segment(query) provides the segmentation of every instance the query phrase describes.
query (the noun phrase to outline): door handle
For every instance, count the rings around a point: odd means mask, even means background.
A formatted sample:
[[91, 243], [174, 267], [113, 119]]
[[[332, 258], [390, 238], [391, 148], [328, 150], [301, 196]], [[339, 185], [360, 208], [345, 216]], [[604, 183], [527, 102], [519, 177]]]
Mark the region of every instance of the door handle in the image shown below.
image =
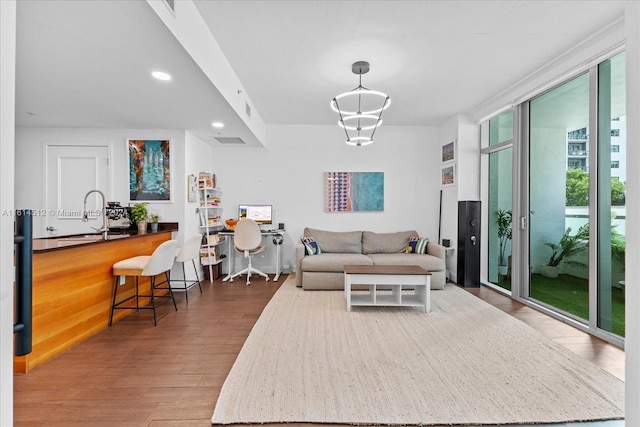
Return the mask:
[[471, 241], [474, 246], [476, 245], [476, 240], [477, 240], [475, 235], [472, 235], [470, 238]]
[[47, 231], [54, 232], [58, 230], [52, 226], [49, 226], [47, 227], [46, 228]]

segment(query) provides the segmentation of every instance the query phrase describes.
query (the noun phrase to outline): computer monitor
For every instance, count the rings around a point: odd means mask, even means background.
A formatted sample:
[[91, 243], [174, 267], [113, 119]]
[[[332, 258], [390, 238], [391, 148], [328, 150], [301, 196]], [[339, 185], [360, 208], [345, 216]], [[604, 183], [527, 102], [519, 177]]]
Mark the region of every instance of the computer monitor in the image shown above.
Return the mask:
[[272, 224], [272, 205], [243, 204], [240, 204], [238, 208], [238, 219], [240, 220], [246, 218], [253, 219], [256, 223], [261, 224]]

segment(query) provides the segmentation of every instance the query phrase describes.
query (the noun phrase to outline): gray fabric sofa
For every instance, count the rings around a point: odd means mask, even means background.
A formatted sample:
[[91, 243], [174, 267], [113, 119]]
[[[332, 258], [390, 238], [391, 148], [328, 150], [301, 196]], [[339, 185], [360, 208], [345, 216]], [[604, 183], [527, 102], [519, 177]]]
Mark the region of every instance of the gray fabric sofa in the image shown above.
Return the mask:
[[305, 255], [305, 246], [299, 241], [296, 247], [296, 274], [297, 286], [307, 290], [339, 290], [344, 289], [344, 265], [418, 265], [432, 273], [431, 280], [431, 289], [440, 289], [444, 287], [446, 274], [445, 265], [445, 248], [439, 244], [429, 242], [425, 254], [405, 253], [410, 237], [419, 237], [418, 233], [412, 230], [393, 233], [379, 233], [364, 231], [337, 232], [305, 228], [302, 237], [311, 237], [319, 244], [321, 253], [314, 255]]

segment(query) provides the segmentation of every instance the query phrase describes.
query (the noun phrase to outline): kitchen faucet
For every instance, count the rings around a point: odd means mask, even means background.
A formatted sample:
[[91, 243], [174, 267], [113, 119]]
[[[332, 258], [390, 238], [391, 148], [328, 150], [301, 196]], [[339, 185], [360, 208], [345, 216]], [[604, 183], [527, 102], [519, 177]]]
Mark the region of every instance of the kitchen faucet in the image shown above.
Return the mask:
[[103, 224], [101, 229], [93, 228], [97, 231], [101, 232], [104, 240], [108, 240], [108, 233], [109, 229], [108, 220], [106, 209], [106, 199], [104, 193], [97, 189], [95, 190], [90, 190], [84, 197], [84, 205], [82, 222], [88, 222], [87, 199], [90, 194], [95, 192], [99, 194], [102, 198], [102, 210]]

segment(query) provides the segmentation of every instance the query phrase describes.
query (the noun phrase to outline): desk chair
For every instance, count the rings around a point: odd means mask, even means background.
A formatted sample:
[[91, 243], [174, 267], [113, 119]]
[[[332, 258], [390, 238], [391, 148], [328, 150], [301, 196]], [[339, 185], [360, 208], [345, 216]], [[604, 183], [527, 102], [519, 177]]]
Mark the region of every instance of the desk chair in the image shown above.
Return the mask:
[[[189, 285], [193, 285], [197, 284], [202, 295], [202, 289], [200, 280], [198, 274], [198, 269], [194, 260], [199, 257], [199, 252], [202, 240], [202, 235], [198, 234], [191, 237], [185, 241], [183, 247], [177, 250], [176, 255], [175, 262], [178, 262], [182, 264], [183, 279], [170, 280], [172, 283], [181, 282], [184, 288], [186, 304], [188, 304], [188, 291]], [[185, 263], [189, 261], [193, 262], [192, 263], [195, 271], [196, 277], [196, 281], [186, 281]]]
[[243, 274], [247, 274], [246, 285], [250, 285], [250, 277], [253, 272], [266, 278], [266, 281], [270, 281], [268, 275], [261, 271], [252, 267], [252, 257], [265, 251], [266, 246], [261, 246], [262, 236], [260, 229], [257, 223], [251, 219], [241, 219], [236, 225], [234, 229], [234, 246], [236, 251], [244, 254], [244, 258], [248, 258], [248, 267], [240, 271], [233, 274], [230, 278], [230, 282], [236, 277]]
[[[177, 247], [177, 240], [170, 240], [164, 242], [157, 247], [151, 255], [132, 257], [118, 262], [113, 265], [113, 275], [115, 276], [114, 289], [109, 325], [112, 326], [113, 314], [116, 309], [153, 309], [154, 326], [157, 326], [156, 310], [156, 306], [155, 302], [156, 298], [172, 299], [175, 310], [177, 311], [177, 307], [170, 283], [169, 273], [174, 263]], [[116, 302], [119, 285], [119, 276], [131, 276], [135, 277], [135, 294], [120, 301]], [[150, 295], [139, 295], [138, 282], [139, 277], [150, 277]], [[139, 307], [139, 297], [149, 297], [151, 306]], [[155, 289], [167, 289], [169, 294], [163, 295], [155, 295]], [[164, 273], [166, 279], [164, 282], [156, 283], [156, 276]], [[120, 306], [131, 299], [135, 299], [135, 308], [130, 305]], [[158, 286], [166, 283], [166, 287], [160, 287]]]

